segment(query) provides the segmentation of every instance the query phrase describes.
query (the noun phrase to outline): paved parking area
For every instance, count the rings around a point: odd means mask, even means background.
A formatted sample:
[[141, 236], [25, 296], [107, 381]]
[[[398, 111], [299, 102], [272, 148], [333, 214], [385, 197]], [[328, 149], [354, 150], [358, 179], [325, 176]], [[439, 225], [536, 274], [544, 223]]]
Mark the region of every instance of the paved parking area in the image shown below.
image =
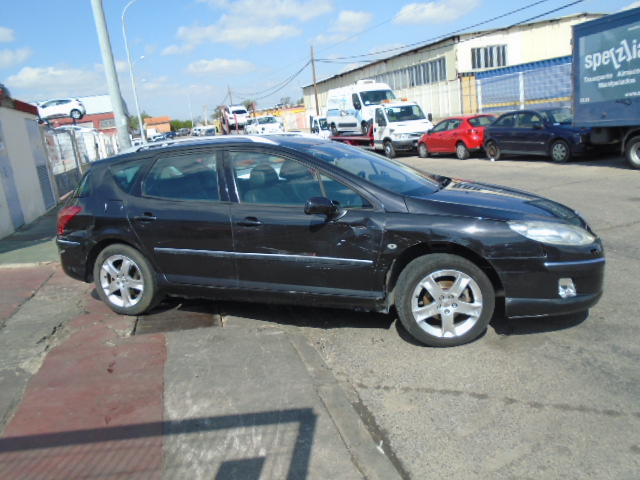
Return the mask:
[[561, 165], [535, 158], [490, 162], [480, 157], [464, 161], [444, 157], [427, 158], [405, 157], [400, 160], [424, 170], [453, 177], [507, 185], [547, 196], [579, 210], [603, 239], [607, 258], [605, 293], [599, 304], [586, 314], [563, 317], [509, 321], [496, 314], [486, 335], [472, 344], [451, 349], [431, 349], [415, 345], [392, 317], [338, 312], [298, 311], [299, 324], [341, 381], [353, 387], [357, 404], [406, 478], [505, 479], [636, 479], [640, 471], [640, 335], [637, 291], [640, 286], [640, 171], [630, 170], [620, 158], [588, 159]]

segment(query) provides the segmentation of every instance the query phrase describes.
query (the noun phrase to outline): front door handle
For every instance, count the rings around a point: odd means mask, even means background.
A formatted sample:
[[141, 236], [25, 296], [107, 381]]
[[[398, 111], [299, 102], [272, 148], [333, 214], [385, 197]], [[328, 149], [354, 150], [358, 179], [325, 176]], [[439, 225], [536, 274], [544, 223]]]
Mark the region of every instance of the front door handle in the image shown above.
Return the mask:
[[245, 217], [244, 219], [237, 222], [236, 224], [240, 226], [260, 226], [264, 224], [255, 217]]
[[158, 218], [150, 213], [146, 212], [144, 214], [137, 216], [134, 217], [134, 220], [139, 221], [145, 222], [154, 221]]

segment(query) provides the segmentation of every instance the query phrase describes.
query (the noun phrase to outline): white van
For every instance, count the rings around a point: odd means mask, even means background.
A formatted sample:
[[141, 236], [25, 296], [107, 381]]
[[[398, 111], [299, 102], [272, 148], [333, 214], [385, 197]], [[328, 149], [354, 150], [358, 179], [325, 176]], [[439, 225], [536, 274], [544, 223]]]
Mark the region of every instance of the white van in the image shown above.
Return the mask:
[[387, 83], [378, 83], [371, 79], [359, 80], [354, 85], [329, 90], [327, 100], [327, 122], [333, 135], [338, 135], [343, 132], [360, 132], [366, 135], [372, 122], [375, 107], [385, 101], [392, 101], [397, 98]]

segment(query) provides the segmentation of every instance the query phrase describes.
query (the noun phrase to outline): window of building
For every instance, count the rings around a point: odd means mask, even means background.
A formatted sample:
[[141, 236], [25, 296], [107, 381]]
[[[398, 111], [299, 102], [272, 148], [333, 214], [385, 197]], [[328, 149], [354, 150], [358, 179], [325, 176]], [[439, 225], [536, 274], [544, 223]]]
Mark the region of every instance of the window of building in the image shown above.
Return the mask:
[[472, 64], [472, 69], [482, 69], [503, 67], [507, 65], [506, 50], [506, 45], [495, 45], [497, 46], [492, 46], [476, 48], [471, 48]]
[[114, 128], [116, 127], [115, 118], [110, 118], [112, 119], [104, 119], [99, 121], [100, 127], [101, 129]]

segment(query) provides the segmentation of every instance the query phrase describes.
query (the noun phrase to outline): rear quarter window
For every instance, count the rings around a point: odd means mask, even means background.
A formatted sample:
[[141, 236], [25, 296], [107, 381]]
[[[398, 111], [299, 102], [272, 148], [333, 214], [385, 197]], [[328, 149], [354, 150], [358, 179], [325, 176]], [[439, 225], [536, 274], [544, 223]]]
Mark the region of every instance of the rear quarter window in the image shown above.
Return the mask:
[[132, 189], [136, 179], [142, 168], [147, 163], [147, 159], [133, 162], [129, 162], [115, 165], [110, 168], [110, 172], [116, 184], [125, 192], [130, 193]]

